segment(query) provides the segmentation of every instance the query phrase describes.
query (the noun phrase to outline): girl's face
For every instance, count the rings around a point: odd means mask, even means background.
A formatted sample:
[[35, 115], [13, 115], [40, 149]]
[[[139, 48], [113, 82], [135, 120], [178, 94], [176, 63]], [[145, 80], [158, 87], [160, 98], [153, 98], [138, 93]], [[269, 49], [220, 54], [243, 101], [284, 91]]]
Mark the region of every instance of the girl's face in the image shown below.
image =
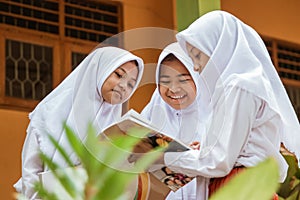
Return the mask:
[[194, 70], [200, 73], [201, 73], [210, 58], [210, 57], [205, 54], [201, 51], [187, 42], [186, 45], [188, 53], [188, 54], [192, 60], [194, 64]]
[[134, 87], [135, 87], [138, 75], [138, 68], [134, 61], [130, 61], [125, 63], [118, 68], [111, 74], [109, 76], [105, 81], [102, 86], [101, 91], [104, 101], [105, 101], [112, 104], [118, 104], [122, 103], [129, 97], [132, 92]]
[[171, 61], [165, 61], [161, 63], [159, 82], [159, 90], [160, 94], [164, 101], [168, 104], [173, 108], [177, 110], [183, 109], [187, 107], [195, 100], [196, 94], [196, 87], [191, 75], [184, 65], [180, 61], [176, 59]]

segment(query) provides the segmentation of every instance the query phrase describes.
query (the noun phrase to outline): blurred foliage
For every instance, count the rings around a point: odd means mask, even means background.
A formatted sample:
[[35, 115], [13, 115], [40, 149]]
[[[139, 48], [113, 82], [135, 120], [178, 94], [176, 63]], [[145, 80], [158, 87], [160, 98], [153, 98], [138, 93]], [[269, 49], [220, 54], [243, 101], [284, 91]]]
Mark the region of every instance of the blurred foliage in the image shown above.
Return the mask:
[[263, 162], [252, 168], [248, 168], [238, 174], [234, 177], [223, 187], [211, 196], [210, 200], [245, 200], [243, 199], [252, 200], [271, 200], [276, 191], [278, 187], [278, 182], [279, 172], [277, 163], [273, 158], [268, 158]]
[[[141, 128], [137, 129], [132, 129], [130, 135], [139, 135], [139, 137], [120, 136], [116, 138], [103, 139], [99, 139], [93, 127], [89, 126], [87, 133], [87, 138], [84, 143], [79, 139], [69, 126], [64, 126], [69, 143], [81, 162], [80, 166], [74, 167], [71, 161], [63, 147], [59, 145], [57, 141], [50, 136], [51, 140], [69, 166], [68, 168], [61, 168], [42, 152], [40, 154], [41, 158], [49, 168], [58, 182], [56, 183], [50, 191], [40, 182], [36, 183], [35, 189], [38, 193], [40, 198], [44, 200], [94, 200], [103, 200], [128, 199], [128, 187], [137, 177], [138, 173], [142, 172], [161, 155], [163, 149], [154, 149], [153, 151], [146, 153], [134, 164], [127, 163], [127, 158], [131, 153], [134, 146], [140, 141], [140, 137], [144, 136], [148, 133], [147, 130]], [[136, 191], [131, 191], [135, 194]]]
[[[48, 157], [41, 152], [41, 158], [53, 173], [60, 185], [51, 191], [47, 190], [41, 182], [36, 183], [36, 189], [43, 200], [99, 200], [109, 200], [128, 199], [128, 195], [127, 190], [132, 181], [137, 178], [137, 174], [144, 171], [148, 167], [161, 155], [163, 149], [156, 149], [143, 155], [134, 165], [129, 168], [124, 167], [124, 163], [132, 151], [134, 146], [139, 142], [141, 137], [147, 135], [147, 130], [141, 129], [133, 129], [129, 135], [138, 135], [138, 137], [119, 136], [110, 140], [100, 140], [92, 126], [89, 126], [87, 133], [87, 139], [83, 143], [70, 128], [65, 124], [66, 133], [71, 146], [81, 162], [81, 167], [74, 167], [65, 150], [50, 136], [51, 140], [70, 168], [62, 169]], [[284, 200], [300, 200], [300, 171], [297, 160], [294, 154], [282, 147], [281, 152], [289, 165], [288, 175], [284, 183], [278, 184], [279, 171], [278, 166], [275, 160], [270, 158], [254, 167], [245, 169], [233, 178], [221, 189], [211, 196], [209, 200], [239, 200], [243, 199], [252, 200], [271, 200], [275, 193], [279, 194], [279, 199]], [[19, 196], [20, 200], [26, 198]]]
[[287, 176], [285, 180], [280, 186], [278, 193], [280, 197], [280, 199], [289, 200], [300, 200], [300, 170], [296, 156], [292, 152], [288, 151], [282, 144], [281, 149], [281, 154], [283, 155], [289, 166]]
[[283, 183], [278, 183], [279, 170], [276, 161], [270, 158], [256, 166], [252, 168], [248, 168], [244, 171], [240, 173], [231, 180], [221, 189], [216, 192], [209, 200], [239, 200], [243, 199], [252, 200], [272, 200], [273, 195], [277, 192], [279, 200], [300, 200], [300, 170], [296, 156], [290, 152], [282, 145], [281, 150], [281, 154], [283, 155], [289, 166], [287, 177]]

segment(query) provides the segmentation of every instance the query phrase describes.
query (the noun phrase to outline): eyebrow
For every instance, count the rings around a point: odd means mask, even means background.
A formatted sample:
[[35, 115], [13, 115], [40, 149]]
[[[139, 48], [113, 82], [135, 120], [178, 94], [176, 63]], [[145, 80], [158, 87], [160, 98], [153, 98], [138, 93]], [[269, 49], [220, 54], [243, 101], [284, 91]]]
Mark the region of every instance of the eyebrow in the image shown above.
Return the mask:
[[[175, 77], [191, 76], [190, 74], [189, 74], [180, 74]], [[167, 75], [161, 75], [160, 78], [168, 78], [171, 76]]]
[[119, 68], [117, 68], [123, 71], [125, 73], [127, 73], [126, 70], [121, 67]]
[[198, 50], [196, 47], [192, 46], [192, 47], [189, 52], [190, 53], [195, 56], [196, 55], [202, 52], [199, 50], [201, 52], [199, 52], [197, 51], [195, 55], [193, 52], [194, 49]]
[[193, 46], [190, 47], [192, 48], [188, 51], [191, 53], [192, 53], [192, 52], [195, 47]]
[[192, 76], [189, 74], [181, 74], [177, 75], [178, 77], [187, 76]]
[[199, 54], [198, 53], [196, 49], [196, 53], [194, 54], [193, 50], [197, 48], [193, 47], [192, 48], [190, 52], [191, 53], [194, 55]]
[[[126, 74], [128, 74], [126, 70], [123, 68], [121, 67], [117, 69], [123, 70], [122, 71]], [[136, 78], [131, 78], [132, 80], [136, 82], [137, 81]]]

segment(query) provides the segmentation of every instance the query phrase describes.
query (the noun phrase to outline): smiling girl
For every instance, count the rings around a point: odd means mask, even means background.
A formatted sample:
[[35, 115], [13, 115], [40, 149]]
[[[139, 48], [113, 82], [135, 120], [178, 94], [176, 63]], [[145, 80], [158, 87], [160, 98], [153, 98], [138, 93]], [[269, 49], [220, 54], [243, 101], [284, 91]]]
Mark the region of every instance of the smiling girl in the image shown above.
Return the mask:
[[[142, 111], [142, 115], [146, 116], [150, 121], [164, 133], [183, 142], [184, 144], [189, 145], [194, 144], [193, 149], [198, 149], [199, 142], [201, 139], [201, 135], [204, 131], [201, 122], [201, 115], [200, 111], [201, 107], [196, 100], [197, 96], [201, 94], [198, 86], [199, 80], [198, 74], [194, 73], [192, 61], [184, 52], [177, 42], [171, 44], [164, 48], [159, 57], [156, 72], [156, 81], [157, 87], [152, 96], [150, 101]], [[192, 200], [196, 199], [196, 182], [195, 179], [175, 192], [170, 192], [166, 198], [169, 200], [173, 200], [178, 199], [183, 200], [185, 199]]]

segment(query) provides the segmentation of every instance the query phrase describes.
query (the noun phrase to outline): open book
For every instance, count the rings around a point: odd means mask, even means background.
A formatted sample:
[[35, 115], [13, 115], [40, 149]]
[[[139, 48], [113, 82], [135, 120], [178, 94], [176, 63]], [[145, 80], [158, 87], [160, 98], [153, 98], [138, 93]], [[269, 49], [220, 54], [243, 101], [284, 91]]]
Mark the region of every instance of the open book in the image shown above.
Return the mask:
[[[117, 123], [111, 125], [102, 132], [104, 133], [99, 135], [99, 140], [103, 137], [107, 139], [120, 135], [130, 135], [130, 128], [142, 128], [148, 134], [144, 134], [139, 143], [134, 147], [134, 151], [128, 153], [128, 158], [126, 157], [122, 163], [124, 168], [127, 164], [132, 165], [130, 161], [132, 153], [145, 153], [158, 146], [163, 146], [165, 152], [178, 152], [190, 150], [190, 147], [177, 140], [174, 139], [169, 136], [150, 124], [148, 120], [144, 119], [142, 115], [133, 110], [129, 110]], [[130, 199], [134, 199], [137, 190], [140, 198], [136, 199], [163, 199], [169, 194], [170, 190], [175, 191], [191, 181], [193, 177], [189, 177], [183, 174], [175, 173], [162, 164], [154, 164], [148, 168], [148, 172], [139, 174], [138, 179], [134, 180], [127, 188], [128, 195]], [[47, 171], [39, 174], [40, 181], [48, 192], [55, 192], [60, 195], [61, 199], [72, 199], [66, 192], [55, 177], [52, 171]], [[79, 191], [83, 190], [85, 177], [86, 176], [85, 171], [80, 165], [76, 167], [72, 167], [61, 169], [66, 173], [74, 177], [74, 183], [80, 188]]]
[[[154, 148], [158, 146], [165, 147], [165, 152], [179, 152], [186, 151], [191, 149], [190, 147], [162, 132], [141, 115], [132, 109], [125, 113], [122, 117], [118, 122], [106, 128], [103, 132], [106, 137], [110, 137], [118, 135], [126, 135], [130, 129], [135, 128], [142, 128], [148, 132], [149, 132], [145, 137], [141, 138], [141, 140], [134, 148], [133, 153], [145, 153]], [[192, 180], [194, 178], [180, 173], [175, 173], [167, 167], [162, 165], [155, 164], [149, 167], [149, 172], [166, 186], [174, 192]], [[129, 160], [132, 158], [128, 158]]]

